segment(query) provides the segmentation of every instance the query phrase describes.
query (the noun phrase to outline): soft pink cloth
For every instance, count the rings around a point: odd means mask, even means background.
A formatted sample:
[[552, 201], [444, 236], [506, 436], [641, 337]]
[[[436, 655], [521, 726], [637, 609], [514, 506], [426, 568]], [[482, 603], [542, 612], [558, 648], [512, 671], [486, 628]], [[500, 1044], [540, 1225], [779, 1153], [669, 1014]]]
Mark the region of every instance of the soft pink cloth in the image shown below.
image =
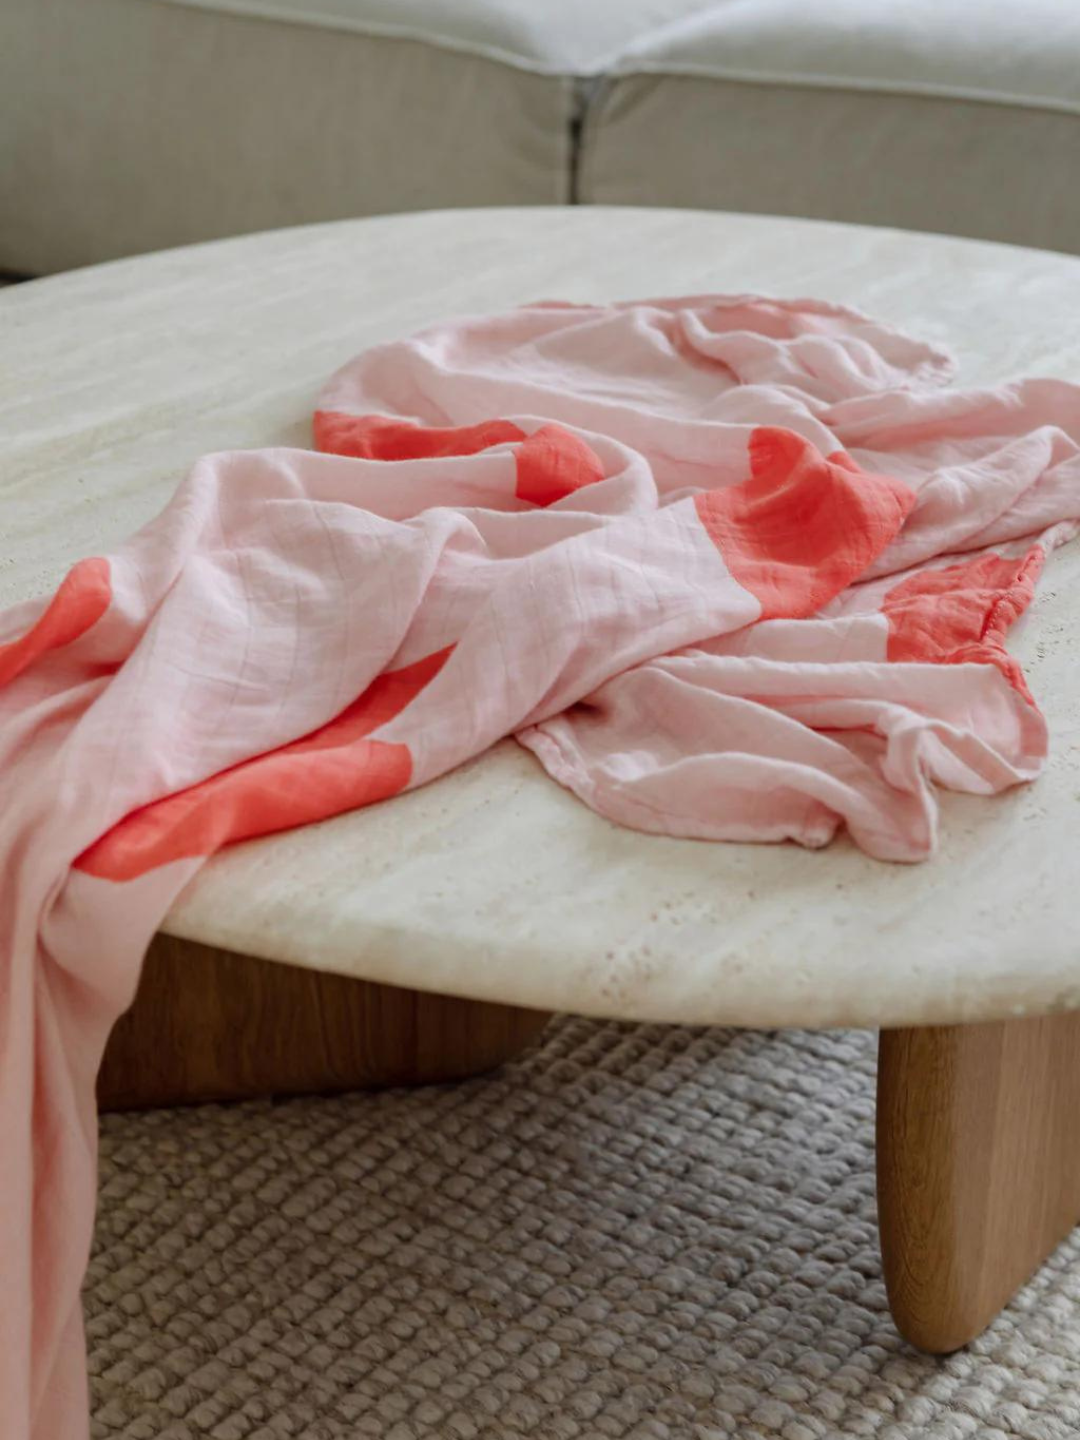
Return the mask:
[[79, 1289], [91, 1235], [95, 1170], [94, 1077], [111, 1023], [133, 995], [142, 953], [177, 892], [221, 844], [336, 814], [424, 783], [514, 733], [551, 773], [603, 814], [641, 829], [714, 838], [826, 843], [841, 823], [869, 854], [905, 862], [926, 857], [935, 843], [934, 783], [985, 795], [1036, 775], [1046, 754], [1046, 728], [1002, 639], [1029, 599], [1046, 548], [1074, 533], [1080, 513], [1080, 389], [1051, 380], [949, 392], [945, 357], [859, 315], [819, 303], [700, 297], [604, 307], [545, 305], [453, 324], [366, 353], [330, 381], [315, 420], [321, 454], [284, 449], [211, 455], [198, 462], [164, 513], [112, 556], [78, 563], [49, 604], [28, 603], [0, 617], [0, 1413], [11, 1440], [76, 1440], [88, 1432]]

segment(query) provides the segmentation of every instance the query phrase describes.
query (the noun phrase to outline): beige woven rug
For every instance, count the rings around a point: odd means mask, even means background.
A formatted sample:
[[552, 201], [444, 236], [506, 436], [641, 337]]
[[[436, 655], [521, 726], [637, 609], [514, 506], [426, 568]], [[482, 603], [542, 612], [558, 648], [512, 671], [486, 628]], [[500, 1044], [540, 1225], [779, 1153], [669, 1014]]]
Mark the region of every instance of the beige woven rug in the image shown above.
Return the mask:
[[555, 1022], [539, 1048], [495, 1076], [448, 1088], [108, 1117], [103, 1122], [101, 1211], [86, 1295], [96, 1440], [434, 1440], [717, 1440], [721, 1437], [1054, 1440], [1080, 1435], [1080, 1231], [972, 1349], [944, 1361], [921, 1357], [898, 1340], [887, 1314], [876, 1247], [873, 1168], [874, 1039], [868, 1034], [755, 1033], [624, 1026], [573, 1020]]

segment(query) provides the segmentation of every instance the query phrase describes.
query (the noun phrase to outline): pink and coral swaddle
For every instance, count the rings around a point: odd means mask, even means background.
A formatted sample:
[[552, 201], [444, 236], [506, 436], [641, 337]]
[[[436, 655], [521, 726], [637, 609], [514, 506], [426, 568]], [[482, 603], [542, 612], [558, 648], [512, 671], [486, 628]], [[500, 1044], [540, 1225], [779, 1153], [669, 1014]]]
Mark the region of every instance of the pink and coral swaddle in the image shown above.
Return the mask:
[[699, 297], [609, 306], [540, 305], [449, 325], [367, 352], [332, 378], [318, 405], [315, 453], [284, 449], [214, 454], [199, 461], [164, 512], [112, 556], [77, 563], [49, 603], [28, 603], [0, 617], [0, 1281], [0, 1394], [12, 1440], [75, 1440], [87, 1430], [79, 1288], [92, 1230], [95, 1150], [94, 1077], [111, 1023], [133, 995], [142, 952], [178, 891], [218, 847], [327, 817], [427, 782], [513, 733], [551, 774], [603, 814], [639, 829], [707, 838], [825, 844], [842, 824], [870, 855], [909, 862], [927, 857], [936, 842], [935, 785], [987, 795], [1037, 775], [1047, 751], [1046, 727], [1003, 638], [1030, 599], [1045, 553], [1080, 521], [1080, 388], [1045, 379], [980, 390], [948, 390], [945, 357], [859, 315], [817, 302]]

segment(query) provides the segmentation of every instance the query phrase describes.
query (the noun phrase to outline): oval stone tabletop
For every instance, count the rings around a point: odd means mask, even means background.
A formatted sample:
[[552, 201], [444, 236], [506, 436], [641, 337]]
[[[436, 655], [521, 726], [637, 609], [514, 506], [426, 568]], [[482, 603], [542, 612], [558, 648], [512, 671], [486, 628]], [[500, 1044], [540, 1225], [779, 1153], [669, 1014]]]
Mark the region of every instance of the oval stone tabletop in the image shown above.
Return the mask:
[[[1080, 1005], [1080, 541], [1053, 556], [1034, 609], [1012, 640], [1051, 724], [1052, 760], [1038, 783], [993, 800], [943, 796], [939, 855], [914, 868], [871, 861], [843, 839], [822, 852], [673, 840], [617, 829], [563, 791], [512, 740], [428, 788], [317, 826], [237, 846], [213, 859], [177, 901], [163, 928], [171, 934], [293, 964], [465, 996], [612, 1017], [761, 1026], [899, 1025], [1008, 1017]], [[309, 413], [322, 380], [357, 350], [450, 315], [554, 297], [580, 301], [686, 292], [756, 290], [845, 301], [957, 351], [964, 381], [1040, 372], [1080, 381], [1080, 259], [939, 237], [779, 219], [685, 212], [586, 209], [433, 213], [299, 228], [132, 259], [0, 292], [0, 606], [49, 589], [76, 557], [106, 551], [158, 510], [195, 457], [214, 448], [309, 444]]]

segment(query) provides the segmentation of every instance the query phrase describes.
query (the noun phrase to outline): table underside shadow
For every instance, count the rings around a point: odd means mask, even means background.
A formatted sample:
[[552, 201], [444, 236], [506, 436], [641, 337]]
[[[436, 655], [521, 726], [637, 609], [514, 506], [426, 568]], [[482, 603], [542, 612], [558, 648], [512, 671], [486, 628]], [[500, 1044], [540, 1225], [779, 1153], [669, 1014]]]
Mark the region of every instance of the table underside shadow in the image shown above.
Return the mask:
[[[881, 1031], [878, 1066], [877, 1143], [878, 1206], [883, 1266], [890, 1307], [901, 1334], [920, 1349], [946, 1354], [978, 1336], [1080, 1217], [1080, 1019], [1080, 1013], [967, 1025], [929, 1026]], [[264, 960], [158, 934], [148, 952], [136, 1000], [112, 1032], [99, 1077], [98, 1100], [103, 1111], [450, 1081], [489, 1071], [531, 1045], [550, 1018], [547, 1012], [422, 992]]]
[[147, 952], [136, 1000], [112, 1031], [98, 1079], [98, 1100], [101, 1110], [133, 1108], [443, 1082], [460, 1079], [492, 1069], [529, 1046], [550, 1018], [547, 1012], [418, 991], [270, 961], [158, 934]]

